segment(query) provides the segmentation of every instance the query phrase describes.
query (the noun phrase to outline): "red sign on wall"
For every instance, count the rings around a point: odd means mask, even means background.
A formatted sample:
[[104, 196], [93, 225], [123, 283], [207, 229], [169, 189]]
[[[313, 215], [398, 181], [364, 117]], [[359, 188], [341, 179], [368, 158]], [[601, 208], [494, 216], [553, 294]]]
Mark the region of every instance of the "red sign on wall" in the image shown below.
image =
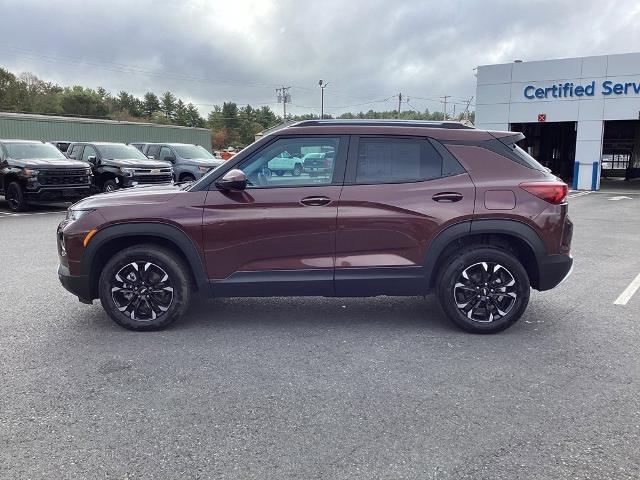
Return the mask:
[[542, 113], [544, 114], [538, 114], [537, 118], [538, 120], [538, 122], [545, 122], [546, 120], [546, 114]]

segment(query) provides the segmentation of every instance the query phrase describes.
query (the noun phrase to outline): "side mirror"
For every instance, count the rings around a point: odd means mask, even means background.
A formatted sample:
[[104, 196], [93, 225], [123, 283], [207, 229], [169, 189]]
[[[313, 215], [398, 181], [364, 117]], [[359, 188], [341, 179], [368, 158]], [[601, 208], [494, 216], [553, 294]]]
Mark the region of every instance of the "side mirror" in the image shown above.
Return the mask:
[[171, 163], [175, 163], [176, 159], [176, 158], [172, 156], [168, 156], [163, 159], [163, 160]]
[[87, 158], [88, 162], [94, 164], [92, 163], [96, 163], [96, 156], [91, 155], [93, 156], [88, 156]]
[[241, 191], [245, 189], [247, 185], [247, 179], [246, 175], [242, 170], [236, 169], [232, 169], [225, 174], [221, 179], [215, 182], [216, 187], [222, 190]]

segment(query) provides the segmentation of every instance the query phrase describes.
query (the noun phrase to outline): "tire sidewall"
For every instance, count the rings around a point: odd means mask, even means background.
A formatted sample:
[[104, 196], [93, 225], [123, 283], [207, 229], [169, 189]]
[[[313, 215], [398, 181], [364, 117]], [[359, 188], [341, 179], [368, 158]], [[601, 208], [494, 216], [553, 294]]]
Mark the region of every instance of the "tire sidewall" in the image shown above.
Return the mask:
[[[456, 256], [442, 269], [438, 284], [438, 297], [442, 308], [449, 319], [465, 330], [476, 333], [494, 333], [505, 329], [511, 326], [522, 316], [528, 304], [530, 293], [530, 282], [526, 271], [516, 257], [509, 252], [501, 249], [488, 247], [476, 247]], [[472, 265], [483, 261], [499, 263], [508, 269], [516, 281], [517, 294], [516, 303], [508, 313], [497, 321], [484, 323], [471, 320], [461, 313], [456, 305], [454, 297], [454, 287], [463, 270]]]
[[[100, 274], [98, 287], [101, 304], [109, 316], [118, 324], [128, 329], [137, 331], [158, 330], [166, 327], [186, 312], [190, 298], [190, 283], [186, 268], [182, 262], [178, 260], [168, 250], [158, 247], [148, 245], [131, 247], [120, 252], [111, 258], [107, 263]], [[170, 277], [174, 290], [174, 298], [169, 310], [154, 320], [141, 322], [130, 318], [119, 311], [113, 301], [111, 294], [111, 285], [110, 281], [113, 277], [124, 265], [136, 261], [149, 261], [161, 267]]]
[[[103, 185], [103, 192], [105, 192], [114, 191], [118, 189], [118, 186], [114, 180], [108, 179], [110, 180], [106, 180]], [[109, 190], [107, 189], [108, 185], [113, 185], [113, 189], [111, 190]]]
[[[5, 199], [7, 202], [9, 209], [15, 212], [20, 212], [26, 210], [28, 206], [22, 186], [17, 182], [14, 181], [8, 184]], [[13, 207], [9, 199], [13, 194], [14, 192], [18, 205]]]

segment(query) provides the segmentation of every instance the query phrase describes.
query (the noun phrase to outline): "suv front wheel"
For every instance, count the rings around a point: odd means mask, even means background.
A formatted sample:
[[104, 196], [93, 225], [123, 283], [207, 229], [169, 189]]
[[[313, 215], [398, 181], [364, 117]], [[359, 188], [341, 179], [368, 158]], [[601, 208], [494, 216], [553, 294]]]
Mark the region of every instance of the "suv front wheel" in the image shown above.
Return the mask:
[[186, 312], [189, 304], [191, 291], [187, 267], [166, 249], [155, 245], [138, 245], [121, 250], [109, 260], [101, 272], [99, 280], [99, 293], [102, 306], [112, 319], [121, 326], [131, 330], [158, 330], [164, 328]]
[[439, 302], [449, 319], [463, 329], [475, 333], [493, 333], [506, 329], [517, 321], [524, 312], [528, 304], [530, 292], [530, 282], [526, 271], [518, 259], [508, 251], [489, 247], [477, 246], [465, 251], [453, 257], [441, 271], [437, 291]]

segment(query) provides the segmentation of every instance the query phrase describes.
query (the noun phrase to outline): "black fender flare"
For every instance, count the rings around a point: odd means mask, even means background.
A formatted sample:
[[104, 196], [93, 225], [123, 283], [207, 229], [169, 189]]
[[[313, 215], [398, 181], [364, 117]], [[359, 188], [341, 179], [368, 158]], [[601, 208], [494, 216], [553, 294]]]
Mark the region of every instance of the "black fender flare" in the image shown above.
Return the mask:
[[541, 261], [547, 254], [543, 241], [535, 230], [530, 226], [518, 220], [504, 219], [473, 219], [457, 223], [447, 227], [436, 235], [427, 248], [425, 260], [423, 264], [429, 286], [432, 287], [435, 281], [436, 267], [445, 249], [453, 242], [472, 235], [494, 233], [515, 237], [527, 244], [534, 253], [536, 266], [539, 268]]
[[137, 237], [161, 238], [176, 245], [187, 260], [199, 290], [204, 291], [208, 289], [207, 275], [202, 256], [189, 236], [177, 226], [161, 222], [131, 222], [111, 225], [100, 230], [92, 237], [83, 254], [81, 261], [81, 274], [91, 280], [92, 268], [96, 254], [108, 242], [118, 238]]

